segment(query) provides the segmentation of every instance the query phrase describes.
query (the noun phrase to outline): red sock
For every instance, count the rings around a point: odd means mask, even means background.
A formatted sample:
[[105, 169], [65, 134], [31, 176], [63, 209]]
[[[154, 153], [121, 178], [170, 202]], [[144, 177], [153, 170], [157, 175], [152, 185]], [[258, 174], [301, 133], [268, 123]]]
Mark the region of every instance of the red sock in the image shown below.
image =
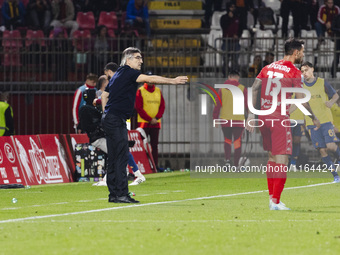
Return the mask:
[[[274, 177], [276, 178], [273, 178], [274, 185], [273, 186], [273, 196], [272, 201], [277, 204], [281, 201], [280, 200], [281, 194], [284, 188], [285, 183], [287, 178], [287, 165], [283, 164], [276, 164], [277, 169], [275, 173], [274, 171]], [[280, 171], [277, 170], [279, 169]]]
[[267, 164], [267, 173], [266, 171], [267, 179], [268, 189], [270, 198], [272, 198], [273, 194], [273, 190], [274, 182], [272, 168], [274, 168], [274, 167], [276, 163], [273, 161], [268, 161]]

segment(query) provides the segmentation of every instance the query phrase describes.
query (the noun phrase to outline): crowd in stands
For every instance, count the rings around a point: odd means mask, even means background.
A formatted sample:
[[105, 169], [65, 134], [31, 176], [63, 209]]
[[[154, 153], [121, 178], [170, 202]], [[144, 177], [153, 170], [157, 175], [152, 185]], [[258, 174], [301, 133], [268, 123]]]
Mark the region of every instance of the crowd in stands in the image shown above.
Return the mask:
[[[148, 8], [147, 6], [148, 0], [0, 0], [1, 13], [0, 16], [1, 25], [7, 30], [25, 29], [38, 30], [42, 30], [47, 38], [52, 34], [53, 29], [60, 28], [66, 29], [69, 37], [73, 37], [73, 33], [77, 30], [82, 30], [78, 13], [84, 13], [93, 16], [95, 24], [97, 24], [103, 12], [108, 13], [114, 12], [115, 17], [117, 20], [117, 13], [121, 14], [124, 19], [122, 26], [127, 26], [132, 28], [138, 30], [139, 34], [144, 34], [150, 37], [150, 27], [148, 17]], [[91, 28], [92, 33], [95, 27]]]
[[[223, 57], [223, 73], [226, 73], [226, 69], [227, 61], [229, 67], [240, 70], [239, 63], [240, 40], [245, 30], [249, 31], [248, 34], [256, 38], [258, 30], [265, 31], [269, 31], [269, 35], [276, 36], [283, 39], [293, 36], [297, 38], [302, 38], [302, 31], [314, 31], [317, 42], [312, 50], [319, 51], [321, 45], [325, 43], [325, 38], [329, 38], [335, 42], [335, 48], [340, 51], [340, 41], [334, 37], [340, 36], [340, 0], [282, 0], [278, 1], [278, 9], [274, 10], [265, 5], [266, 1], [258, 0], [236, 0], [222, 1], [223, 5], [220, 1], [206, 0], [207, 6], [204, 25], [209, 28], [211, 21], [211, 10], [219, 12], [226, 11], [220, 18], [220, 24], [223, 40], [221, 48], [225, 53]], [[248, 76], [253, 77], [256, 73], [258, 64], [254, 62], [261, 63], [259, 59], [261, 56], [255, 56], [253, 65], [251, 67]], [[340, 54], [336, 54], [333, 64], [332, 77], [337, 76], [334, 72], [339, 62]], [[271, 48], [264, 48], [262, 52], [274, 50], [274, 43]], [[253, 19], [248, 20], [249, 16]], [[267, 37], [262, 35], [261, 37]]]

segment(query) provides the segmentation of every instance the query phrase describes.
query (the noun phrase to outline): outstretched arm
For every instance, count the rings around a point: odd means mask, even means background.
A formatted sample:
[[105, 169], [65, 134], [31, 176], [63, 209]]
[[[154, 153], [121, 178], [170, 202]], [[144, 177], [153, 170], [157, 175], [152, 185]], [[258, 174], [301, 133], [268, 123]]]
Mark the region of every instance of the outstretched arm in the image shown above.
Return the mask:
[[136, 82], [140, 83], [144, 83], [161, 84], [184, 84], [188, 81], [188, 77], [186, 76], [179, 76], [175, 78], [168, 78], [160, 76], [154, 75], [146, 75], [142, 74], [140, 75], [139, 75], [136, 81]]

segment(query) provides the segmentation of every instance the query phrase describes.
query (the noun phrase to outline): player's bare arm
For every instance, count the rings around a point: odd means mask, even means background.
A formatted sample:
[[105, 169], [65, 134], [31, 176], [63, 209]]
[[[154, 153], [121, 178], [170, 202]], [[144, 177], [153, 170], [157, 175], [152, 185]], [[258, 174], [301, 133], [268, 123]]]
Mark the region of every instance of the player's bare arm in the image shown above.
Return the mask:
[[102, 110], [104, 113], [105, 107], [108, 101], [109, 93], [105, 91], [104, 91], [101, 96]]
[[336, 92], [331, 99], [331, 100], [325, 102], [325, 105], [329, 108], [331, 108], [334, 103], [339, 99], [339, 96]]
[[186, 76], [179, 76], [175, 78], [168, 78], [160, 76], [154, 75], [146, 75], [142, 74], [140, 75], [139, 75], [136, 81], [136, 82], [140, 83], [144, 83], [161, 84], [184, 84], [188, 81], [188, 77]]
[[[257, 96], [260, 91], [262, 82], [261, 80], [256, 78], [252, 86], [252, 102], [254, 107], [256, 106], [257, 102]], [[248, 117], [246, 123], [246, 129], [250, 132], [254, 132], [255, 128], [251, 126], [248, 125], [248, 121], [252, 119], [254, 119], [254, 114], [250, 112], [248, 112]]]
[[292, 104], [289, 109], [289, 114], [292, 114], [297, 108], [298, 107], [294, 104]]
[[[320, 123], [320, 122], [316, 116], [314, 114], [308, 102], [302, 104], [311, 114], [312, 115], [308, 115], [313, 121], [314, 125], [316, 126], [315, 130], [319, 129], [321, 124]], [[296, 98], [299, 99], [304, 98], [304, 94], [302, 93], [296, 93]]]

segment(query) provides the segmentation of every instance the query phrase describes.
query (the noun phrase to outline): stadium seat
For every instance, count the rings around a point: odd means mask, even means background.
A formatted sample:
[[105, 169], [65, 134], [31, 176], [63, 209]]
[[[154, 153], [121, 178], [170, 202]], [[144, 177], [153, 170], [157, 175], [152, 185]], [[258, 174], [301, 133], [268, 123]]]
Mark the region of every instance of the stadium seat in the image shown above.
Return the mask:
[[118, 22], [117, 17], [115, 12], [107, 12], [101, 11], [103, 12], [100, 12], [99, 20], [98, 21], [97, 26], [105, 26], [109, 30], [117, 31], [118, 29]]
[[95, 18], [93, 12], [78, 12], [76, 20], [79, 26], [79, 29], [84, 30], [94, 30], [95, 28]]
[[41, 47], [45, 47], [46, 45], [45, 38], [44, 34], [42, 30], [32, 31], [34, 30], [27, 30], [25, 45], [26, 47], [30, 47], [33, 44], [40, 45]]
[[308, 30], [301, 30], [301, 39], [303, 39], [305, 43], [305, 48], [308, 49], [312, 49], [316, 48], [318, 41], [316, 31], [314, 30], [306, 31]]
[[242, 49], [246, 49], [251, 46], [251, 36], [249, 30], [246, 29], [242, 31], [242, 34], [240, 40], [240, 45]]
[[22, 66], [20, 59], [20, 49], [23, 45], [21, 35], [19, 31], [18, 30], [8, 31], [6, 30], [3, 32], [2, 45], [4, 48], [4, 52], [2, 61], [2, 65], [5, 67], [9, 67], [10, 66], [14, 67], [18, 67]]
[[272, 31], [270, 30], [256, 30], [255, 35], [255, 47], [256, 49], [266, 51], [271, 50], [273, 49], [274, 41], [274, 36]]
[[213, 30], [221, 30], [220, 21], [221, 17], [228, 12], [224, 11], [215, 11], [212, 16], [211, 25], [210, 29]]
[[222, 30], [211, 30], [208, 36], [208, 45], [210, 45], [212, 47], [219, 49], [221, 48], [222, 40], [221, 41], [222, 35]]
[[86, 30], [82, 31], [78, 30], [74, 32], [73, 37], [73, 45], [77, 50], [78, 51], [82, 52], [87, 51], [91, 48], [91, 34], [89, 30]]
[[6, 30], [3, 32], [2, 45], [3, 47], [8, 48], [20, 48], [23, 46], [22, 41], [21, 35], [19, 31], [20, 30], [16, 30], [10, 31]]

